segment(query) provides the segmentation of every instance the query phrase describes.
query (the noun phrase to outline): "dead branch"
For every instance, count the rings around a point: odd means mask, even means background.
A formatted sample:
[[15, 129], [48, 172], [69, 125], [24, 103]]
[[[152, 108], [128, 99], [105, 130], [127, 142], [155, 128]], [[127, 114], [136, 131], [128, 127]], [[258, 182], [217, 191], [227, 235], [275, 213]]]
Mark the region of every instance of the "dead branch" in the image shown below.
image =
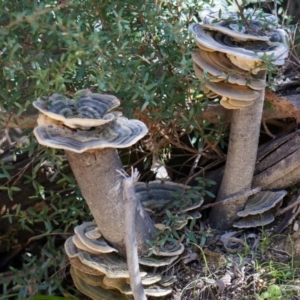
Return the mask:
[[226, 203], [239, 200], [240, 198], [247, 197], [254, 195], [261, 191], [262, 189], [261, 187], [257, 187], [255, 188], [250, 190], [244, 191], [240, 193], [237, 193], [232, 196], [220, 201], [208, 204], [205, 205], [200, 208], [201, 211], [206, 209], [209, 208], [214, 207], [220, 204], [226, 204]]

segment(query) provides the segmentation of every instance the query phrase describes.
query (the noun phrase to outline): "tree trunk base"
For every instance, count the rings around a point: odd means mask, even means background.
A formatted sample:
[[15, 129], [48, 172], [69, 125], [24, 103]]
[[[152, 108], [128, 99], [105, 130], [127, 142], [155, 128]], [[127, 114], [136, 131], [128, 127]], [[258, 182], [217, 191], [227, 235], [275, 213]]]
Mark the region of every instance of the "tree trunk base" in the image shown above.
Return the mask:
[[[125, 241], [125, 220], [124, 216], [125, 206], [125, 202], [122, 183], [123, 177], [115, 170], [123, 170], [122, 164], [116, 150], [112, 148], [106, 148], [100, 150], [92, 151], [88, 151], [80, 154], [68, 151], [65, 151], [71, 167], [80, 188], [83, 197], [86, 201], [102, 235], [108, 243], [118, 250], [121, 255], [126, 256]], [[147, 213], [140, 207], [136, 216], [135, 223], [138, 253], [142, 254], [148, 251], [148, 246], [145, 241], [151, 238], [154, 227], [153, 222]]]

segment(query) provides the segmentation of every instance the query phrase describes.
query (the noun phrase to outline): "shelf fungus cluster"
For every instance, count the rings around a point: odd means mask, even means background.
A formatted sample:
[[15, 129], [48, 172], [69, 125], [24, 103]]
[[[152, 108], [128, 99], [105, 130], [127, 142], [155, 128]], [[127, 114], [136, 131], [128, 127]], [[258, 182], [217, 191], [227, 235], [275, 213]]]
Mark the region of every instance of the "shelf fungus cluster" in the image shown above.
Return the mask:
[[108, 112], [112, 109], [120, 105], [120, 101], [114, 96], [97, 94], [84, 90], [79, 94], [77, 99], [71, 99], [59, 94], [54, 94], [47, 100], [43, 100], [39, 99], [33, 102], [33, 106], [41, 112], [37, 121], [38, 125], [34, 130], [35, 136], [40, 144], [50, 147], [80, 153], [90, 150], [104, 148], [125, 148], [134, 144], [145, 135], [148, 131], [144, 123], [137, 120], [129, 120], [122, 116], [122, 112]]
[[273, 222], [275, 218], [276, 213], [281, 205], [283, 199], [287, 193], [284, 189], [280, 191], [264, 191], [260, 192], [253, 196], [248, 199], [246, 204], [243, 210], [238, 212], [237, 214], [240, 218], [237, 222], [233, 224], [234, 227], [239, 228], [250, 228], [264, 226], [269, 224]]
[[[86, 222], [75, 228], [75, 235], [67, 239], [65, 243], [65, 249], [71, 264], [71, 274], [75, 284], [79, 291], [94, 299], [100, 300], [105, 299], [132, 299], [132, 291], [130, 285], [130, 279], [126, 259], [119, 255], [117, 250], [107, 244], [105, 240], [101, 237], [101, 233], [97, 228], [97, 224], [93, 222]], [[182, 251], [180, 247], [173, 256], [160, 257], [156, 259], [150, 258], [140, 258], [140, 272], [145, 292], [147, 296], [160, 297], [169, 294], [173, 290], [169, 287], [177, 280], [174, 276], [162, 276], [149, 271], [149, 267], [158, 267], [167, 265], [173, 262]]]
[[[71, 274], [77, 289], [94, 300], [115, 299], [133, 299], [133, 294], [126, 259], [126, 251], [124, 241], [126, 236], [124, 215], [125, 203], [123, 184], [123, 176], [124, 170], [116, 149], [129, 147], [145, 136], [148, 130], [144, 123], [137, 120], [128, 120], [119, 112], [111, 111], [121, 103], [115, 96], [96, 94], [84, 89], [73, 100], [58, 94], [51, 95], [47, 100], [39, 99], [32, 104], [40, 111], [38, 125], [34, 130], [35, 136], [39, 143], [48, 147], [64, 150], [81, 191], [83, 197], [87, 203], [95, 222], [86, 222], [75, 228], [75, 235], [69, 238], [65, 244], [65, 249], [71, 263]], [[184, 246], [180, 243], [168, 244], [151, 249], [152, 253], [148, 256], [149, 245], [145, 242], [152, 239], [155, 228], [162, 231], [171, 229], [179, 230], [185, 226], [190, 219], [202, 217], [197, 209], [202, 203], [203, 199], [195, 201], [191, 199], [178, 203], [174, 194], [183, 194], [188, 187], [170, 182], [163, 183], [155, 181], [147, 184], [139, 182], [135, 185], [136, 196], [139, 201], [134, 220], [137, 252], [140, 269], [141, 280], [145, 294], [154, 297], [164, 296], [172, 292], [171, 285], [177, 279], [173, 276], [161, 276], [158, 270], [172, 264], [184, 250]], [[166, 208], [174, 213], [176, 220], [167, 226], [162, 223], [155, 224], [158, 211], [162, 219]]]
[[203, 91], [211, 98], [221, 97], [220, 104], [229, 109], [242, 109], [254, 104], [259, 95], [259, 91], [265, 88], [265, 76], [266, 62], [268, 61], [275, 65], [284, 65], [284, 60], [288, 54], [287, 35], [284, 30], [276, 28], [278, 24], [276, 19], [273, 15], [258, 13], [253, 14], [248, 18], [248, 24], [244, 24], [238, 19], [237, 14], [228, 12], [223, 14], [219, 20], [219, 11], [204, 10], [200, 15], [203, 22], [200, 24], [192, 24], [189, 28], [191, 32], [195, 34], [196, 43], [199, 49], [192, 54], [194, 66], [196, 76], [200, 79]]
[[[96, 222], [86, 222], [75, 228], [75, 235], [68, 238], [65, 243], [65, 250], [71, 264], [71, 275], [78, 290], [95, 300], [114, 299], [132, 299], [132, 290], [130, 286], [130, 279], [126, 259], [119, 254], [117, 249], [110, 246], [103, 237]], [[185, 226], [190, 219], [196, 218], [200, 218], [201, 214], [196, 210], [203, 204], [203, 199], [194, 200], [190, 199], [176, 204], [176, 194], [184, 192], [187, 187], [183, 185], [170, 182], [153, 181], [148, 183], [138, 182], [135, 187], [136, 195], [145, 209], [155, 219], [156, 214], [163, 216], [165, 208], [171, 211], [178, 210], [176, 221], [170, 225], [169, 229], [179, 230]], [[176, 281], [176, 277], [172, 275], [161, 276], [159, 271], [175, 262], [184, 251], [184, 246], [180, 243], [175, 243], [153, 248], [151, 255], [139, 256], [140, 274], [143, 287], [146, 295], [153, 297], [164, 297], [172, 292], [172, 284]], [[156, 228], [161, 231], [168, 230], [168, 228], [162, 224], [155, 224]]]

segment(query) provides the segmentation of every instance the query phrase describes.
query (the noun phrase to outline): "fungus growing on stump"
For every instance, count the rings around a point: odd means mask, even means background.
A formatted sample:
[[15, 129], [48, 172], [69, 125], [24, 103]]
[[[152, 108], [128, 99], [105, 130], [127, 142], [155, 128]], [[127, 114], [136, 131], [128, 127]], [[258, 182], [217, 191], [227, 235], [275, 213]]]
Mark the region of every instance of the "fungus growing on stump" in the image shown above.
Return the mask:
[[[34, 133], [39, 143], [45, 146], [58, 149], [64, 149], [71, 167], [82, 193], [105, 240], [113, 247], [117, 249], [120, 253], [125, 254], [124, 239], [125, 235], [124, 224], [124, 203], [122, 185], [122, 176], [115, 170], [124, 170], [116, 149], [129, 147], [145, 136], [148, 131], [144, 123], [137, 120], [129, 120], [114, 113], [107, 113], [119, 104], [119, 100], [112, 96], [95, 94], [88, 91], [82, 91], [76, 99], [69, 99], [61, 95], [55, 94], [47, 100], [37, 100], [33, 104], [42, 114], [46, 114], [50, 118], [46, 124], [40, 124], [34, 129]], [[136, 233], [139, 253], [143, 253], [148, 249], [145, 240], [150, 239], [153, 228], [153, 222], [141, 206], [136, 218]], [[56, 120], [51, 125], [51, 120]], [[57, 125], [57, 121], [62, 123]]]
[[[219, 20], [219, 10], [205, 10], [200, 13], [203, 23], [190, 25], [190, 31], [195, 34], [196, 43], [199, 48], [192, 56], [196, 75], [200, 80], [204, 91], [218, 95], [221, 99], [220, 104], [226, 108], [233, 109], [230, 132], [230, 136], [225, 169], [221, 186], [216, 201], [220, 201], [235, 194], [246, 191], [251, 188], [256, 158], [266, 82], [266, 60], [275, 65], [283, 65], [288, 54], [287, 35], [284, 30], [278, 28], [277, 19], [271, 15], [257, 12], [247, 16], [248, 24], [243, 24], [236, 13], [224, 12]], [[213, 228], [224, 229], [229, 229], [238, 218], [237, 212], [244, 208], [247, 198], [244, 197], [234, 202], [218, 205], [213, 208], [210, 215], [210, 223]]]
[[248, 228], [262, 226], [269, 224], [274, 221], [276, 212], [281, 205], [282, 200], [287, 193], [285, 190], [280, 191], [264, 191], [260, 192], [253, 196], [247, 199], [247, 202], [243, 210], [238, 212], [237, 216], [242, 218], [232, 225], [237, 228]]
[[[126, 299], [127, 295], [130, 298], [133, 293], [131, 286], [131, 276], [125, 258], [119, 255], [115, 249], [111, 247], [103, 240], [100, 232], [95, 222], [87, 222], [75, 227], [75, 235], [67, 239], [65, 243], [65, 249], [71, 264], [71, 274], [77, 288], [83, 293], [96, 300], [109, 299]], [[177, 243], [171, 244], [167, 243], [163, 246], [155, 247], [151, 256], [139, 256], [138, 258], [141, 280], [146, 296], [159, 297], [167, 295], [172, 292], [171, 286], [176, 280], [176, 276], [168, 275], [163, 276], [159, 274], [159, 268], [167, 267], [173, 263], [183, 253], [184, 249], [183, 244]], [[136, 185], [136, 196], [145, 208], [155, 216], [158, 211], [160, 215], [164, 209], [172, 210], [174, 206], [174, 192], [181, 192], [187, 188], [186, 186], [170, 182], [162, 183], [158, 181], [154, 181], [147, 184], [140, 182]], [[177, 215], [190, 213], [201, 206], [204, 200], [198, 198], [181, 204], [181, 208]], [[110, 290], [113, 288], [117, 290]]]
[[135, 229], [135, 237], [137, 241], [136, 258], [137, 263], [131, 269], [129, 260], [130, 250], [127, 240], [129, 235], [125, 232], [128, 223], [124, 218], [128, 213], [124, 199], [127, 193], [122, 164], [115, 148], [123, 148], [131, 146], [147, 133], [145, 124], [137, 120], [129, 120], [121, 116], [119, 112], [108, 112], [119, 103], [114, 96], [94, 94], [88, 91], [82, 91], [75, 100], [56, 94], [47, 100], [38, 100], [33, 104], [42, 114], [39, 118], [38, 126], [34, 129], [34, 133], [39, 143], [45, 146], [60, 149], [64, 149], [77, 182], [94, 218], [95, 222], [86, 222], [75, 228], [75, 235], [65, 241], [65, 249], [71, 264], [71, 275], [78, 290], [95, 300], [112, 299], [132, 299], [132, 295], [137, 299], [145, 299], [136, 294], [134, 290], [136, 286], [132, 284], [136, 278], [131, 275], [132, 269], [139, 270], [140, 280], [140, 286], [144, 294], [154, 297], [164, 296], [172, 292], [171, 285], [177, 279], [173, 276], [161, 276], [153, 273], [155, 269], [170, 265], [183, 253], [185, 247], [179, 242], [167, 242], [163, 245], [155, 246], [150, 256], [143, 255], [150, 248], [145, 242], [153, 237], [154, 223], [145, 210], [149, 211], [155, 219], [157, 210], [162, 217], [165, 209], [170, 211], [175, 210], [181, 222], [174, 224], [175, 228], [179, 229], [191, 219], [201, 217], [201, 214], [193, 211], [203, 203], [203, 199], [199, 196], [197, 200], [187, 199], [179, 205], [173, 193], [182, 193], [190, 187], [170, 182], [163, 182], [137, 183], [130, 188], [136, 203], [134, 217], [130, 217], [130, 226]]

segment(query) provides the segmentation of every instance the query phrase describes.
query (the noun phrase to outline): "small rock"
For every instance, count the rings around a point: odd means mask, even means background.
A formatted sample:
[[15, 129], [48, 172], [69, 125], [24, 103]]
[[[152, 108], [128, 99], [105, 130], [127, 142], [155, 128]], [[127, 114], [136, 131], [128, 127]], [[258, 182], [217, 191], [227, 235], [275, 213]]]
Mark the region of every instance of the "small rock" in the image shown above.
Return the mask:
[[296, 231], [300, 230], [299, 229], [299, 225], [298, 221], [295, 221], [293, 226], [293, 230]]

